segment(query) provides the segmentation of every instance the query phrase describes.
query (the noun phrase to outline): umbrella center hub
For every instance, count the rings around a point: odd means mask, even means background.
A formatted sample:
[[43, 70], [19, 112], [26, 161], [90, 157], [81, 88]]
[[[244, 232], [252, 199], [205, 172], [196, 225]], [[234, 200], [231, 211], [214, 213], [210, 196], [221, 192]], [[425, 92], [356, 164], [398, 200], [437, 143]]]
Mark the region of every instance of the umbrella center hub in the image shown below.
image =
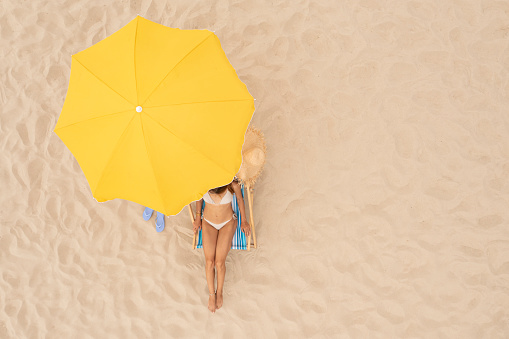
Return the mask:
[[136, 109], [136, 110], [138, 113], [142, 112], [142, 107], [141, 106], [137, 106]]

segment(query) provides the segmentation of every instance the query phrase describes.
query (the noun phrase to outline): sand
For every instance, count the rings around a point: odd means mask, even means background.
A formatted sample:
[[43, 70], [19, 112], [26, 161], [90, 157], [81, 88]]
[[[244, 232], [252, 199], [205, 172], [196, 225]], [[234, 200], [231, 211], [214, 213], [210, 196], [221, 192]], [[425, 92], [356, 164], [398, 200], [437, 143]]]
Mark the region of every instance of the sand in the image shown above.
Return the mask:
[[[509, 3], [505, 1], [251, 1], [103, 1], [95, 0], [23, 1], [8, 0], [0, 2], [0, 338], [419, 338], [509, 338], [509, 46]], [[264, 132], [268, 150], [266, 168], [256, 185], [254, 210], [259, 247], [249, 252], [233, 250], [227, 257], [224, 306], [213, 315], [208, 310], [203, 251], [191, 249], [192, 227], [187, 210], [166, 219], [166, 230], [156, 233], [153, 218], [145, 223], [140, 205], [118, 199], [100, 204], [93, 199], [87, 181], [73, 155], [53, 132], [67, 92], [72, 55], [105, 38], [138, 15], [171, 27], [214, 30], [237, 73], [257, 100], [252, 125]]]

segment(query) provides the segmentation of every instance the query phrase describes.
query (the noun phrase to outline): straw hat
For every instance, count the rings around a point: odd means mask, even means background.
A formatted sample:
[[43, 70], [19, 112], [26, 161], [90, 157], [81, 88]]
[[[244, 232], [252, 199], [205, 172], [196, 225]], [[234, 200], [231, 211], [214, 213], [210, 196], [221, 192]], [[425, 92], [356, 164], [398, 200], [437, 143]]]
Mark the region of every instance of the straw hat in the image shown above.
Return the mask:
[[239, 184], [248, 185], [252, 187], [262, 171], [265, 163], [266, 153], [266, 147], [263, 133], [258, 129], [250, 126], [246, 132], [242, 152], [242, 163], [239, 171], [236, 176], [239, 180]]

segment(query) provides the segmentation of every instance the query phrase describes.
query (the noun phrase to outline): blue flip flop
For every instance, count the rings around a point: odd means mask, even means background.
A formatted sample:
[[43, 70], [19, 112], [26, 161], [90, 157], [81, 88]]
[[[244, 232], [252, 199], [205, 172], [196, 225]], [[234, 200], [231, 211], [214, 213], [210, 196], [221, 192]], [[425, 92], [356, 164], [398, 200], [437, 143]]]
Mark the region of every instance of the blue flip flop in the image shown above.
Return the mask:
[[157, 212], [156, 225], [156, 231], [159, 232], [163, 231], [165, 226], [164, 214]]
[[150, 207], [146, 207], [143, 213], [143, 219], [146, 221], [148, 221], [151, 217], [154, 210], [149, 208]]

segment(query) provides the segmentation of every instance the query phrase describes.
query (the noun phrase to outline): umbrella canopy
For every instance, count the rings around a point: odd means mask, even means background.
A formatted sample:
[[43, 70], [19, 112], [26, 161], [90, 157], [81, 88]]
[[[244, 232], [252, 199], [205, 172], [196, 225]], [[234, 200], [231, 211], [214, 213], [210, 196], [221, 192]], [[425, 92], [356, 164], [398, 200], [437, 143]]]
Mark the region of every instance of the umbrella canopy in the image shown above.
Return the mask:
[[228, 60], [216, 35], [209, 30], [183, 30], [167, 27], [137, 16], [134, 20], [107, 38], [72, 56], [70, 81], [64, 105], [54, 131], [72, 152], [86, 176], [93, 196], [99, 202], [119, 198], [132, 201], [168, 215], [176, 215], [190, 202], [200, 199], [209, 189], [227, 184], [232, 181], [242, 162], [241, 152], [245, 134], [254, 110], [254, 100]]

